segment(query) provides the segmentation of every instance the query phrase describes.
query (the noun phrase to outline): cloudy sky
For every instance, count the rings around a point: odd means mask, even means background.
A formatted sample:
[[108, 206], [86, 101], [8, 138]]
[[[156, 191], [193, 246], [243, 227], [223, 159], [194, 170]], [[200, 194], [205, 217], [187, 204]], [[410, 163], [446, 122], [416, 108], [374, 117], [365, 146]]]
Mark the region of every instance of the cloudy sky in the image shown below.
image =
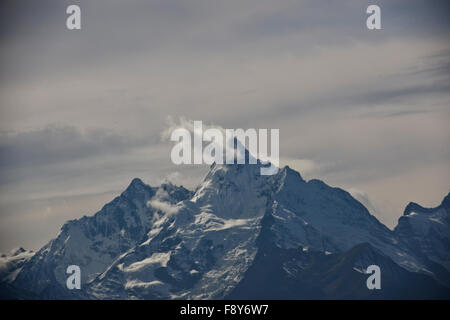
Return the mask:
[[[330, 185], [345, 188], [366, 204], [372, 213], [392, 229], [408, 201], [414, 201], [426, 206], [437, 206], [450, 189], [450, 5], [448, 1], [427, 0], [369, 1], [232, 0], [66, 1], [2, 1], [0, 8], [0, 252], [19, 246], [36, 249], [55, 236], [64, 221], [94, 213], [126, 187], [135, 176], [153, 186], [167, 179], [193, 188], [207, 171], [206, 165], [176, 167], [170, 160], [171, 143], [160, 138], [170, 122], [180, 118], [198, 120], [225, 128], [280, 128], [280, 161], [300, 171], [304, 179], [320, 178]], [[371, 31], [366, 28], [366, 8], [370, 3], [381, 6], [382, 30]], [[66, 6], [80, 4], [82, 30], [66, 30]]]

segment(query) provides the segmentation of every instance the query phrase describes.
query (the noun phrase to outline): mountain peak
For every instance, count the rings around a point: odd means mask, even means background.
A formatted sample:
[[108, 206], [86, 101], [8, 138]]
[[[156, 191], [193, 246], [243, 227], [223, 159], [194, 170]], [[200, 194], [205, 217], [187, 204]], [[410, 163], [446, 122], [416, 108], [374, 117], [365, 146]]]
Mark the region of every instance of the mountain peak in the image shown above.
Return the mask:
[[403, 215], [407, 216], [414, 212], [425, 212], [431, 209], [428, 208], [425, 208], [418, 204], [414, 202], [410, 202], [405, 208]]
[[127, 189], [129, 188], [133, 188], [141, 186], [144, 186], [145, 185], [141, 179], [139, 178], [133, 178], [131, 182]]
[[150, 192], [151, 188], [151, 187], [145, 184], [142, 180], [138, 178], [134, 178], [129, 185], [122, 194], [122, 195], [126, 196], [132, 194], [145, 192], [146, 193]]
[[282, 173], [285, 174], [286, 177], [290, 177], [294, 179], [298, 179], [302, 181], [304, 181], [304, 180], [299, 172], [293, 169], [286, 165], [281, 170]]
[[443, 208], [447, 210], [448, 211], [450, 211], [450, 193], [446, 196], [445, 196], [441, 203], [438, 207], [432, 208], [426, 208], [414, 202], [410, 202], [405, 208], [403, 215], [407, 216], [414, 212], [419, 213], [431, 213], [435, 211], [436, 209]]
[[272, 182], [276, 188], [286, 188], [289, 190], [295, 190], [298, 188], [299, 184], [301, 184], [305, 183], [305, 182], [301, 176], [300, 173], [292, 169], [288, 166], [284, 166], [277, 174], [270, 177], [268, 181], [273, 181]]

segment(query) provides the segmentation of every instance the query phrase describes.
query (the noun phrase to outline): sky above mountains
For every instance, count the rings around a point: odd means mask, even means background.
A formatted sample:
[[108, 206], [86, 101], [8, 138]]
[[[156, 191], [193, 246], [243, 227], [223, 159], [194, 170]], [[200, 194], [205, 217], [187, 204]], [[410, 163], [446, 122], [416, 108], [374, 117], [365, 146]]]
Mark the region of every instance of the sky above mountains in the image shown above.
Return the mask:
[[0, 13], [0, 252], [19, 246], [37, 249], [55, 235], [66, 220], [94, 213], [126, 187], [134, 176], [156, 186], [166, 179], [190, 187], [196, 186], [207, 171], [207, 166], [174, 166], [170, 160], [171, 142], [162, 139], [163, 132], [181, 117], [227, 128], [280, 128], [280, 161], [299, 171], [305, 179], [318, 178], [331, 185], [345, 188], [366, 205], [373, 214], [389, 227], [393, 227], [409, 200], [431, 207], [437, 206], [449, 191], [450, 129], [450, 90], [450, 4], [446, 1], [376, 1], [381, 8], [382, 31], [369, 31], [366, 27], [366, 9], [371, 1], [271, 1], [267, 0], [211, 1], [77, 1], [81, 8], [82, 30], [70, 31], [65, 28], [66, 8], [73, 1], [2, 1]]

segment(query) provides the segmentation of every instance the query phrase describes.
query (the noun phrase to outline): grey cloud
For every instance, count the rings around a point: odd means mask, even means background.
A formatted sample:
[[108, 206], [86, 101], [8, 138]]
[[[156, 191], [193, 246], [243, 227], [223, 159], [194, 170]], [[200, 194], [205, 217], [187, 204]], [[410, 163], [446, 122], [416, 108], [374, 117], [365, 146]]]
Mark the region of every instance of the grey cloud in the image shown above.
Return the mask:
[[423, 84], [415, 85], [411, 86], [392, 89], [386, 89], [367, 93], [362, 96], [358, 97], [352, 97], [352, 103], [354, 104], [358, 102], [370, 105], [378, 105], [384, 103], [393, 103], [391, 102], [402, 103], [409, 102], [414, 99], [418, 97], [422, 98], [426, 95], [434, 96], [442, 94], [447, 95], [450, 91], [450, 83], [436, 83], [431, 85]]
[[0, 165], [3, 171], [12, 167], [48, 165], [60, 162], [77, 160], [92, 156], [119, 154], [126, 152], [130, 149], [158, 142], [155, 138], [146, 137], [135, 140], [129, 137], [119, 135], [109, 130], [97, 128], [83, 131], [74, 127], [60, 127], [52, 126], [39, 130], [9, 134], [3, 133], [0, 137]]
[[83, 16], [83, 26], [81, 32], [68, 32], [65, 28], [65, 8], [72, 1], [41, 1], [31, 3], [19, 0], [5, 3], [0, 18], [2, 25], [1, 58], [3, 71], [4, 81], [10, 81], [18, 77], [22, 78], [33, 71], [45, 74], [61, 73], [93, 67], [119, 60], [127, 61], [127, 57], [142, 52], [155, 57], [171, 53], [195, 54], [201, 49], [203, 55], [240, 50], [247, 51], [248, 55], [268, 55], [287, 51], [297, 55], [303, 52], [309, 52], [312, 47], [319, 49], [325, 46], [345, 46], [351, 43], [380, 41], [417, 34], [418, 31], [433, 36], [448, 32], [448, 2], [439, 0], [423, 1], [379, 1], [383, 13], [385, 28], [382, 33], [369, 33], [365, 27], [365, 9], [371, 1], [328, 1], [325, 6], [321, 1], [181, 1], [177, 0], [161, 1], [106, 1], [79, 1]]
[[425, 114], [433, 112], [432, 110], [420, 109], [413, 109], [411, 110], [401, 110], [397, 111], [387, 110], [382, 110], [377, 112], [367, 113], [361, 116], [363, 118], [367, 117], [380, 118], [400, 117], [404, 116]]

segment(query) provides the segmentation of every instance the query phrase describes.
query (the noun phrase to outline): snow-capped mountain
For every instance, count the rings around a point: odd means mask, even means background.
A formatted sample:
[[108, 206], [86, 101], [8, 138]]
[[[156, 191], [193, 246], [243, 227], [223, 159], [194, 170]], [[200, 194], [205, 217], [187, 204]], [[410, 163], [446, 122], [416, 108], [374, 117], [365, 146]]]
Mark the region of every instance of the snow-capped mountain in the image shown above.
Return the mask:
[[276, 230], [275, 234], [277, 243], [281, 248], [294, 248], [299, 245], [318, 250], [332, 252], [340, 252], [348, 250], [358, 244], [368, 242], [405, 268], [412, 271], [421, 271], [423, 267], [410, 251], [397, 245], [398, 241], [393, 233], [369, 213], [367, 209], [347, 192], [341, 189], [331, 187], [319, 180], [304, 181], [298, 173], [286, 166], [275, 179], [274, 185], [276, 189], [273, 194], [272, 215], [274, 222], [272, 228]]
[[83, 285], [101, 273], [121, 254], [141, 243], [143, 238], [150, 227], [153, 214], [153, 209], [145, 204], [161, 190], [165, 192], [166, 200], [174, 203], [190, 196], [190, 192], [186, 189], [168, 184], [163, 185], [159, 188], [153, 188], [146, 185], [139, 179], [134, 179], [126, 190], [118, 197], [106, 205], [92, 217], [85, 216], [80, 219], [67, 222], [62, 228], [58, 236], [39, 250], [21, 270], [14, 282], [18, 287], [25, 287], [38, 294], [42, 293], [51, 297], [73, 295], [74, 293], [66, 290], [65, 286], [67, 265], [80, 265]]
[[403, 216], [399, 218], [399, 222], [394, 231], [405, 247], [409, 247], [424, 262], [428, 269], [432, 271], [443, 281], [450, 286], [450, 193], [444, 199], [440, 205], [435, 208], [425, 208], [413, 202], [409, 203], [405, 209]]
[[[273, 176], [261, 176], [259, 163], [255, 165], [212, 165], [207, 175], [194, 192], [169, 184], [158, 187], [149, 187], [136, 178], [123, 193], [92, 216], [70, 221], [63, 226], [59, 235], [47, 244], [25, 263], [12, 284], [18, 290], [25, 288], [41, 298], [132, 299], [205, 299], [240, 298], [409, 298], [450, 297], [450, 289], [445, 285], [448, 256], [448, 199], [431, 214], [418, 210], [406, 211], [394, 233], [383, 225], [359, 202], [344, 190], [331, 187], [318, 180], [305, 181], [298, 172], [286, 167]], [[364, 269], [371, 264], [379, 264], [385, 281], [383, 290], [375, 293], [366, 289]], [[82, 290], [68, 290], [65, 286], [67, 265], [80, 265], [82, 277]], [[410, 243], [408, 231], [419, 243], [433, 231], [432, 243], [419, 250], [414, 243]], [[403, 228], [412, 211], [424, 216]], [[437, 243], [436, 252], [426, 248]]]
[[183, 201], [168, 210], [164, 207], [158, 209], [149, 232], [143, 242], [120, 257], [101, 275], [93, 281], [88, 293], [99, 298], [113, 297], [118, 298], [191, 298], [196, 299], [221, 298], [238, 283], [252, 261], [257, 251], [256, 241], [260, 228], [260, 222], [265, 213], [268, 199], [263, 192], [269, 187], [256, 166], [243, 165], [225, 166], [213, 165], [210, 171], [191, 199]]

